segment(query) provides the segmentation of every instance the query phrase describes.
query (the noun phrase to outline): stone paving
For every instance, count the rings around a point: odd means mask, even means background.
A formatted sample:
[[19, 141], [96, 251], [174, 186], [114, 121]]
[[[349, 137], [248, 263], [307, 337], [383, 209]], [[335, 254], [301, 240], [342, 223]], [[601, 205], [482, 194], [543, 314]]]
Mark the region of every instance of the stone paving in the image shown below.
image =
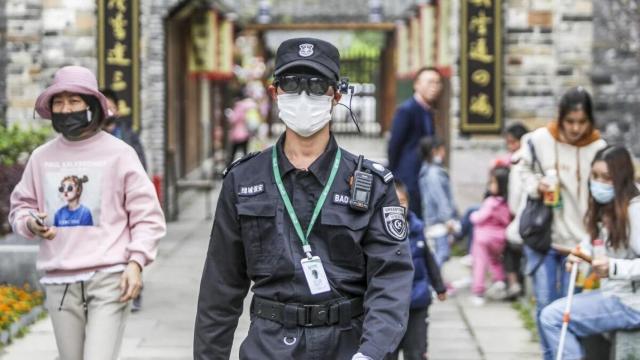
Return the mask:
[[[199, 284], [212, 221], [202, 213], [202, 198], [194, 194], [187, 194], [182, 200], [187, 205], [179, 220], [169, 224], [168, 235], [161, 243], [157, 261], [145, 270], [145, 282], [143, 311], [131, 315], [127, 327], [120, 360], [132, 360], [170, 359], [175, 360], [192, 359], [192, 338]], [[482, 307], [475, 307], [468, 302], [468, 291], [463, 290], [444, 302], [433, 305], [430, 310], [431, 317], [429, 337], [431, 360], [447, 360], [466, 359], [473, 360], [540, 359], [538, 345], [530, 341], [530, 334], [524, 329], [516, 311], [507, 303], [489, 303]], [[36, 323], [25, 337], [0, 350], [0, 360], [23, 360], [27, 359], [52, 360], [58, 358], [50, 320], [46, 318]], [[363, 153], [375, 159], [383, 160], [385, 145], [381, 139], [350, 139], [339, 139], [341, 144], [352, 152]], [[236, 333], [231, 358], [237, 360], [238, 348], [249, 327], [247, 302]], [[474, 156], [455, 156], [452, 165], [452, 179], [456, 179], [456, 173], [465, 169], [478, 156], [490, 159], [491, 154], [480, 154], [474, 150]], [[468, 269], [454, 259], [445, 265], [444, 274], [449, 281], [468, 276]], [[484, 179], [478, 174], [478, 178], [460, 177], [466, 179], [463, 188], [484, 186]], [[465, 205], [472, 203], [474, 199], [465, 199]], [[455, 158], [464, 159], [463, 163], [457, 163]], [[470, 178], [483, 184], [472, 184]], [[213, 204], [218, 199], [215, 192]]]

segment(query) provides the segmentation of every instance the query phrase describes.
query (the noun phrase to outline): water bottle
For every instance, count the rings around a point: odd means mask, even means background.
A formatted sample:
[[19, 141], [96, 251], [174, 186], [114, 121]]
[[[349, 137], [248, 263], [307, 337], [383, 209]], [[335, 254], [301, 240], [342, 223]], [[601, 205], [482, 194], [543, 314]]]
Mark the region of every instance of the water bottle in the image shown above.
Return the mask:
[[551, 207], [556, 207], [559, 205], [560, 197], [560, 191], [559, 180], [558, 175], [555, 169], [549, 169], [544, 177], [544, 181], [550, 188], [543, 196], [544, 204]]
[[594, 239], [592, 243], [592, 256], [593, 260], [600, 259], [606, 257], [606, 250], [603, 239]]

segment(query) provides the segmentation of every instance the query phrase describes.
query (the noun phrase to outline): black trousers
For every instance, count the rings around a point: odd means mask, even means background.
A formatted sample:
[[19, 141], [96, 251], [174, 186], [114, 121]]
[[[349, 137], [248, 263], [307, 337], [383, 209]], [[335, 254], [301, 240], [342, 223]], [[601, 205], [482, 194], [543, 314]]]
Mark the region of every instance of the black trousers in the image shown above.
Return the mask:
[[391, 355], [386, 358], [389, 360], [397, 360], [399, 355], [401, 349], [405, 360], [422, 360], [426, 359], [427, 350], [428, 342], [427, 344], [428, 324], [428, 307], [425, 308], [411, 309], [410, 312], [407, 330], [397, 350]]
[[504, 269], [506, 272], [521, 273], [521, 260], [523, 256], [523, 252], [522, 248], [511, 244], [507, 242], [507, 246], [505, 248], [503, 255], [503, 259]]

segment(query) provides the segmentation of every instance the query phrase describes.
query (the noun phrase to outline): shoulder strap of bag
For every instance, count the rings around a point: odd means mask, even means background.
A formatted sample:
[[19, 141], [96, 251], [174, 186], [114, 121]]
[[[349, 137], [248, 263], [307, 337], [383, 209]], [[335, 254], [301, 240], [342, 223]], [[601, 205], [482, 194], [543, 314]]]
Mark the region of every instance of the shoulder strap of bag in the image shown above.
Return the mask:
[[529, 140], [527, 141], [531, 154], [532, 160], [531, 167], [532, 171], [535, 171], [535, 168], [536, 164], [537, 164], [540, 171], [543, 176], [545, 176], [545, 173], [538, 158], [536, 153], [535, 148], [531, 139], [527, 139]]

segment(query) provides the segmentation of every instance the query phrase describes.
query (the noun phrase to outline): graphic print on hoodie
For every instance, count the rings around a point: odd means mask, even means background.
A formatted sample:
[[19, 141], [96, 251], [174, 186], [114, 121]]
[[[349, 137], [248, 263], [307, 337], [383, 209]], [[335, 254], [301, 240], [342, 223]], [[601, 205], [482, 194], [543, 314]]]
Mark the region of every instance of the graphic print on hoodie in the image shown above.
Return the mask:
[[46, 207], [49, 218], [53, 219], [53, 225], [57, 227], [92, 226], [99, 226], [101, 196], [102, 170], [104, 165], [102, 162], [80, 161], [72, 162], [45, 162], [46, 174], [43, 180], [43, 188], [45, 189]]

